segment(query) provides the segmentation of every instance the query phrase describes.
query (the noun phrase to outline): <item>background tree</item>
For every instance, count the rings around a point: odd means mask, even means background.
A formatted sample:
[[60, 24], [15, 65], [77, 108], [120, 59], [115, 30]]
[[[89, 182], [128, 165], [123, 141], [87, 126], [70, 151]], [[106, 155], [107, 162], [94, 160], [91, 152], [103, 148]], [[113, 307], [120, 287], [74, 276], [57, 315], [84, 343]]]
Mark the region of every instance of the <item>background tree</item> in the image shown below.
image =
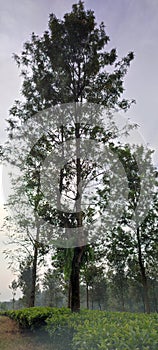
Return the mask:
[[[32, 264], [32, 260], [29, 255], [24, 261], [20, 263], [19, 268], [18, 285], [21, 290], [23, 294], [23, 305], [25, 305], [25, 307], [29, 307], [30, 305], [31, 296], [32, 290], [32, 269], [33, 271]], [[36, 286], [35, 293], [37, 293], [39, 287], [37, 283], [36, 282]]]
[[42, 285], [43, 285], [44, 294], [45, 304], [52, 307], [62, 307], [65, 299], [64, 292], [64, 282], [62, 276], [59, 272], [54, 270], [49, 269], [47, 270], [49, 271], [45, 272]]
[[18, 284], [16, 280], [13, 280], [11, 284], [9, 285], [9, 289], [11, 289], [12, 295], [13, 310], [14, 310], [15, 300], [16, 293], [18, 286]]
[[107, 304], [107, 299], [108, 299], [107, 295], [106, 284], [106, 280], [104, 276], [103, 269], [101, 266], [97, 266], [97, 265], [92, 264], [85, 268], [84, 269], [84, 274], [83, 276], [86, 283], [86, 290], [87, 308], [89, 308], [91, 303], [91, 305], [92, 310], [94, 308], [94, 304], [96, 305], [97, 303], [97, 308], [98, 306], [101, 311], [103, 305], [104, 309], [105, 308]]
[[20, 264], [19, 268], [19, 272], [18, 283], [19, 287], [21, 290], [23, 294], [23, 304], [27, 307], [28, 307], [30, 302], [31, 288], [31, 278], [32, 272], [30, 258], [27, 258], [24, 262]]
[[[120, 218], [120, 222], [113, 231], [107, 232], [108, 242], [110, 248], [106, 258], [115, 266], [115, 270], [120, 264], [123, 274], [126, 270], [126, 275], [132, 269], [131, 275], [135, 275], [136, 270], [137, 272], [136, 277], [139, 281], [143, 288], [143, 294], [145, 310], [148, 314], [150, 311], [150, 306], [148, 286], [148, 280], [150, 275], [149, 266], [156, 264], [157, 246], [157, 230], [156, 226], [157, 216], [157, 182], [156, 184], [157, 171], [153, 165], [151, 157], [152, 151], [149, 149], [145, 149], [141, 146], [137, 147], [137, 158], [134, 157], [135, 152], [135, 148], [131, 149], [130, 150], [128, 145], [122, 149], [120, 147], [116, 150], [121, 157], [122, 162], [126, 171], [129, 184], [129, 193], [124, 215]], [[123, 282], [123, 275], [121, 281]]]
[[71, 287], [71, 279], [70, 281], [71, 271], [72, 261], [74, 250], [73, 248], [66, 249], [64, 248], [57, 248], [52, 258], [52, 265], [59, 273], [60, 271], [60, 275], [63, 275], [65, 287], [65, 291], [67, 294], [67, 304], [68, 308], [71, 308], [71, 296], [72, 292]]
[[[14, 194], [9, 196], [6, 207], [8, 214], [5, 219], [4, 225], [4, 229], [7, 233], [8, 240], [6, 244], [9, 245], [10, 249], [8, 247], [4, 252], [5, 256], [9, 261], [9, 267], [13, 270], [17, 271], [23, 262], [25, 258], [30, 260], [30, 268], [32, 268], [31, 279], [31, 286], [30, 300], [28, 305], [32, 308], [35, 304], [35, 297], [37, 270], [38, 266], [42, 263], [44, 263], [45, 256], [49, 254], [48, 253], [50, 248], [50, 237], [46, 237], [46, 233], [44, 229], [42, 221], [38, 219], [35, 210], [32, 210], [33, 204], [31, 208], [30, 203], [25, 195], [24, 188], [24, 183], [22, 184], [16, 181], [16, 185], [13, 186]], [[20, 249], [20, 255], [18, 254]]]

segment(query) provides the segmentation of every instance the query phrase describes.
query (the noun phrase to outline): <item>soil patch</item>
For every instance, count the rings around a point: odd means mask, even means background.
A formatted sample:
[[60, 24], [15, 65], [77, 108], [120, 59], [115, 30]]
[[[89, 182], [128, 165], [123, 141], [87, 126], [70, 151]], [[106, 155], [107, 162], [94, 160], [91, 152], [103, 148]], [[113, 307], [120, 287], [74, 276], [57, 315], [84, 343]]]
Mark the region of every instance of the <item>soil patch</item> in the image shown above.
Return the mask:
[[13, 320], [5, 316], [0, 316], [0, 350], [59, 350], [55, 348], [53, 344], [52, 345], [47, 334], [42, 332], [42, 334], [40, 331], [35, 333], [35, 334], [31, 332], [22, 332], [19, 328], [18, 324]]

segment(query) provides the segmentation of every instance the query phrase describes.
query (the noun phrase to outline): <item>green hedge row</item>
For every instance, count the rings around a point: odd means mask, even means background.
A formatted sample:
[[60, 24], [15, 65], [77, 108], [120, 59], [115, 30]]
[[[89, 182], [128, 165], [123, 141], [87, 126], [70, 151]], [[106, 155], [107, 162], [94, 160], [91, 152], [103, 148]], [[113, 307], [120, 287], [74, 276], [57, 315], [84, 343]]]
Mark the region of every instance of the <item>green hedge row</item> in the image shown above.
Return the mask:
[[26, 308], [18, 310], [10, 310], [0, 313], [11, 318], [12, 319], [16, 320], [21, 328], [25, 329], [29, 329], [33, 330], [41, 327], [46, 325], [46, 320], [53, 315], [58, 314], [70, 313], [70, 310], [66, 308], [61, 308], [43, 307], [35, 307], [31, 308]]
[[44, 325], [51, 338], [52, 343], [57, 345], [62, 350], [68, 349], [77, 350], [158, 350], [158, 314], [150, 314], [152, 315], [129, 313], [109, 312], [86, 310], [81, 310], [81, 313], [73, 314], [69, 309], [63, 308], [54, 308], [36, 307], [38, 308], [33, 308], [7, 312], [6, 314], [19, 322], [20, 326], [33, 329]]
[[[47, 329], [51, 337], [56, 337], [57, 334], [66, 338], [68, 344], [68, 339], [71, 339], [71, 345], [73, 350], [126, 350], [158, 350], [158, 314], [153, 314], [149, 315], [143, 314], [121, 313], [94, 311], [89, 311], [83, 310], [80, 314], [58, 315], [52, 317], [47, 320]], [[69, 347], [63, 347], [64, 350]]]

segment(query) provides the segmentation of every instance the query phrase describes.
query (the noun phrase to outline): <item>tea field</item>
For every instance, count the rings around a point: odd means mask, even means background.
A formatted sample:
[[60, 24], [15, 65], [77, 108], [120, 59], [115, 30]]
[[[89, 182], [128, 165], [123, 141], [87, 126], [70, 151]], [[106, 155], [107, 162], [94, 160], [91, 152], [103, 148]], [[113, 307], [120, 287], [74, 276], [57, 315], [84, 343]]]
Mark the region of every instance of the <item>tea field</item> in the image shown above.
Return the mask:
[[[67, 350], [150, 350], [158, 350], [158, 313], [153, 313], [149, 315], [140, 313], [135, 313], [107, 312], [95, 310], [81, 310], [81, 312], [73, 314], [69, 309], [65, 308], [36, 307], [34, 308], [22, 309], [20, 310], [3, 312], [3, 314], [16, 322], [19, 326], [19, 328], [22, 333], [29, 332], [35, 337], [40, 337], [41, 346], [45, 343], [45, 349]], [[16, 350], [20, 350], [21, 348], [16, 347]], [[39, 349], [42, 349], [39, 342]]]

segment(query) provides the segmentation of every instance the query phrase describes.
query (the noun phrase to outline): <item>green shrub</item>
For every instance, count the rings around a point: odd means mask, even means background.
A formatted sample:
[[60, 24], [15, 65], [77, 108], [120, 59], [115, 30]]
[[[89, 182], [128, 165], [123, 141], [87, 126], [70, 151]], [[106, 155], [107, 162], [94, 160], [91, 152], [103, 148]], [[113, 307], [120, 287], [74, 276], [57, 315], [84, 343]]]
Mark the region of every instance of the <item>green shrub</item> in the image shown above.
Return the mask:
[[46, 319], [50, 317], [54, 314], [54, 315], [57, 313], [67, 312], [65, 311], [69, 309], [61, 308], [62, 309], [47, 307], [34, 307], [30, 308], [27, 308], [19, 310], [9, 311], [5, 312], [5, 316], [6, 315], [13, 319], [17, 321], [20, 327], [24, 329], [29, 329], [33, 330], [41, 327], [46, 325]]
[[45, 330], [49, 333], [52, 343], [56, 345], [59, 349], [63, 350], [67, 349], [72, 350], [158, 350], [158, 313], [148, 315], [144, 314], [109, 312], [87, 310], [83, 310], [79, 313], [71, 313], [70, 309], [64, 308], [34, 307], [34, 308], [25, 309], [14, 311], [7, 311], [2, 313], [16, 320], [22, 328], [25, 328], [33, 330], [43, 326]]
[[74, 335], [73, 340], [73, 349], [84, 350], [90, 349], [93, 350], [133, 350], [158, 350], [158, 314], [156, 318], [151, 315], [120, 313], [114, 313], [108, 314], [103, 317], [99, 316], [99, 311], [98, 313], [98, 317], [94, 318], [89, 317], [84, 323], [78, 325], [77, 331]]
[[47, 325], [47, 329], [50, 335], [53, 339], [59, 342], [59, 339], [64, 340], [61, 344], [61, 349], [86, 350], [139, 350], [158, 350], [158, 315], [156, 314], [149, 315], [125, 313], [108, 313], [100, 311], [88, 311], [84, 310], [77, 314], [63, 315], [59, 314], [46, 320]]

